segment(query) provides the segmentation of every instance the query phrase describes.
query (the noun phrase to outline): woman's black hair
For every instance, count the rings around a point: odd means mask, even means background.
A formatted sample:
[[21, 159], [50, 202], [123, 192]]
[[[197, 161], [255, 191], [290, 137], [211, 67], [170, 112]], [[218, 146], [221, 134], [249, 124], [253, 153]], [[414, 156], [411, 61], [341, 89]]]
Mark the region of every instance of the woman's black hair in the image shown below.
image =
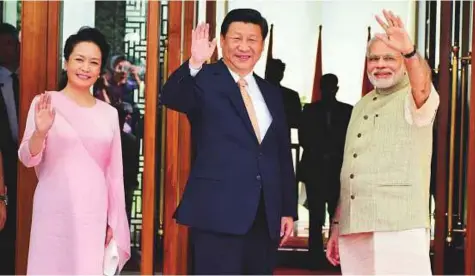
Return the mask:
[[[81, 27], [77, 33], [69, 36], [65, 43], [63, 54], [65, 60], [68, 60], [76, 45], [82, 42], [91, 42], [98, 46], [101, 52], [101, 74], [106, 66], [110, 51], [110, 46], [105, 37], [98, 29], [90, 27], [85, 26]], [[67, 83], [67, 74], [63, 70], [61, 78], [60, 76], [59, 90], [63, 90]]]

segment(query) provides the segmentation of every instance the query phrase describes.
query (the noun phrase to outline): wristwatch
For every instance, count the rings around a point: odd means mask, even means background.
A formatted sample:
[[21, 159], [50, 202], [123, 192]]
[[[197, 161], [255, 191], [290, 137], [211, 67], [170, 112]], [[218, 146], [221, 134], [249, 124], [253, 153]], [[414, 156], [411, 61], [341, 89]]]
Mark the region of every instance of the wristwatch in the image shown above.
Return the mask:
[[3, 201], [7, 207], [8, 203], [8, 195], [6, 194], [2, 195], [0, 195], [0, 202]]
[[415, 46], [414, 45], [413, 51], [409, 53], [404, 54], [403, 52], [402, 55], [407, 59], [411, 58], [416, 55], [417, 51]]

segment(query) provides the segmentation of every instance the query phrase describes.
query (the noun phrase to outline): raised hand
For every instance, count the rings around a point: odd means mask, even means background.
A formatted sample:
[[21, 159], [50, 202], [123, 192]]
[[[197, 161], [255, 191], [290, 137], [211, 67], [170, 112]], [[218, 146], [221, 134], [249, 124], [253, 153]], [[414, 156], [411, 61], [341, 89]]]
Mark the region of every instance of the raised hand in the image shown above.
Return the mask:
[[216, 37], [210, 42], [209, 33], [209, 24], [205, 23], [200, 23], [192, 32], [192, 37], [191, 54], [190, 63], [191, 67], [196, 69], [200, 68], [203, 63], [210, 59], [216, 47]]
[[382, 10], [387, 23], [382, 20], [377, 14], [376, 19], [380, 26], [385, 30], [385, 34], [376, 34], [375, 36], [382, 41], [388, 46], [393, 49], [403, 54], [407, 54], [411, 53], [414, 49], [414, 45], [411, 40], [408, 34], [400, 17], [395, 15], [390, 11]]
[[35, 106], [35, 121], [36, 131], [39, 135], [46, 136], [52, 125], [54, 121], [55, 115], [55, 110], [51, 106], [51, 96], [47, 93], [43, 93], [40, 97]]

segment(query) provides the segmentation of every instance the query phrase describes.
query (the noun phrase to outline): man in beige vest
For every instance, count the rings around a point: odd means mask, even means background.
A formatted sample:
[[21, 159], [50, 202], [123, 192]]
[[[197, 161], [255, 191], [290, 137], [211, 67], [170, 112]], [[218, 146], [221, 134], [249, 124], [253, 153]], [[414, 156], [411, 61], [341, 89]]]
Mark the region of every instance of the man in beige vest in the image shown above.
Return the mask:
[[347, 132], [343, 165], [341, 172], [341, 193], [335, 217], [332, 222], [331, 235], [327, 245], [327, 257], [334, 266], [341, 262], [342, 275], [406, 274], [431, 275], [429, 252], [430, 231], [428, 208], [433, 121], [439, 104], [439, 97], [431, 83], [431, 71], [424, 59], [417, 53], [400, 18], [391, 12], [383, 11], [387, 23], [377, 16], [377, 21], [385, 29], [385, 34], [378, 34], [369, 42], [367, 50], [367, 73], [375, 89], [367, 95], [355, 105]]

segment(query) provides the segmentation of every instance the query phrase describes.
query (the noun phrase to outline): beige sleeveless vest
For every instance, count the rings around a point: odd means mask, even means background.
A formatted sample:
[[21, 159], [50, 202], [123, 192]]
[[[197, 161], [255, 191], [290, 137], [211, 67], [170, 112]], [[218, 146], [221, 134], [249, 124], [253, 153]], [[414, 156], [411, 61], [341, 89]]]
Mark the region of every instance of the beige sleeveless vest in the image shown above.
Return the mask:
[[398, 231], [408, 229], [429, 227], [429, 193], [430, 169], [432, 150], [432, 131], [433, 123], [427, 126], [419, 127], [409, 124], [405, 118], [405, 98], [411, 93], [408, 77], [389, 91], [372, 91], [357, 103], [353, 110], [347, 133], [343, 166], [341, 172], [340, 219], [340, 234], [381, 231]]

